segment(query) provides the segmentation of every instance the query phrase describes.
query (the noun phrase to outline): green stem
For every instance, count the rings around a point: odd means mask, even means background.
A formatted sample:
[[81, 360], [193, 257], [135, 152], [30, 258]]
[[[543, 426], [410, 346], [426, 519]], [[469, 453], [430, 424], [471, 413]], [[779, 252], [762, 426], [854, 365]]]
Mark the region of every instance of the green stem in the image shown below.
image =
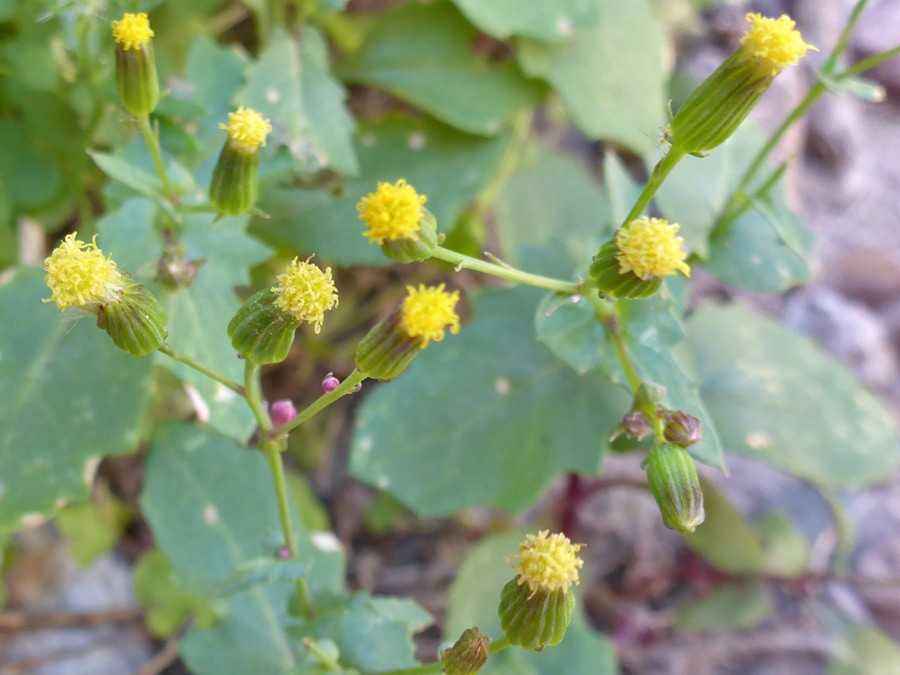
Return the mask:
[[337, 388], [328, 393], [324, 394], [289, 421], [269, 434], [271, 438], [281, 438], [328, 406], [344, 396], [351, 393], [366, 379], [365, 375], [358, 370], [354, 370]]
[[[283, 461], [283, 453], [287, 444], [283, 441], [263, 440], [259, 445], [267, 457], [272, 475], [279, 515], [284, 541], [292, 557], [298, 557], [298, 542], [294, 532], [291, 519], [287, 485]], [[245, 366], [245, 387], [247, 401], [256, 419], [264, 438], [271, 433], [272, 423], [261, 394], [259, 371], [260, 367], [248, 361]], [[296, 584], [301, 610], [306, 618], [312, 618], [314, 614], [311, 597], [306, 579], [302, 577], [296, 580]]]
[[580, 293], [580, 283], [569, 282], [529, 273], [513, 268], [485, 261], [437, 246], [432, 253], [432, 257], [455, 265], [458, 269], [470, 269], [518, 283], [572, 295]]
[[831, 74], [835, 67], [840, 56], [846, 48], [852, 33], [865, 6], [869, 0], [859, 0], [852, 11], [849, 19], [836, 44], [831, 53], [827, 58], [821, 68], [824, 73]]
[[[380, 672], [373, 675], [429, 675], [442, 672], [443, 668], [440, 660], [412, 668]], [[489, 654], [494, 654], [503, 650], [511, 646], [506, 634], [500, 638], [491, 642], [489, 649]]]
[[839, 79], [844, 79], [852, 77], [878, 65], [900, 54], [900, 45], [863, 60], [857, 63], [842, 74]]
[[629, 213], [623, 221], [622, 226], [641, 216], [644, 212], [650, 201], [671, 171], [687, 153], [677, 145], [673, 145], [665, 156], [655, 166], [641, 194]]
[[168, 177], [165, 168], [162, 158], [158, 137], [151, 128], [148, 116], [136, 117], [139, 128], [152, 157], [163, 188], [164, 194], [170, 201], [174, 199], [175, 195]]
[[164, 344], [157, 350], [176, 361], [184, 364], [227, 387], [242, 397], [246, 395], [244, 387], [230, 379], [205, 366], [189, 356], [175, 351], [165, 344]]

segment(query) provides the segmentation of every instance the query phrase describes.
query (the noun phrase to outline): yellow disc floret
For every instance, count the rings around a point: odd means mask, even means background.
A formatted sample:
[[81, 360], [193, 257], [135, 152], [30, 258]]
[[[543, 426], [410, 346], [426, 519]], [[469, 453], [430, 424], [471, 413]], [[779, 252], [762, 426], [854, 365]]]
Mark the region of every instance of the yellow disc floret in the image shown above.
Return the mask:
[[444, 283], [434, 288], [420, 284], [418, 289], [408, 285], [408, 295], [401, 307], [401, 325], [409, 337], [421, 339], [421, 347], [425, 348], [432, 341], [440, 341], [444, 339], [447, 327], [453, 335], [460, 331], [460, 319], [455, 310], [455, 306], [459, 299], [459, 291], [446, 292]]
[[381, 245], [388, 241], [407, 239], [418, 240], [417, 231], [419, 233], [423, 207], [428, 197], [419, 194], [405, 179], [400, 179], [394, 184], [379, 182], [376, 192], [363, 197], [357, 206], [359, 213], [359, 219], [366, 222], [367, 230], [363, 235], [369, 238], [369, 242]]
[[253, 151], [260, 145], [266, 146], [266, 136], [273, 131], [269, 120], [263, 118], [261, 114], [251, 109], [245, 109], [242, 105], [237, 111], [228, 114], [229, 124], [220, 123], [219, 127], [228, 131], [230, 137], [233, 143]]
[[150, 27], [147, 13], [125, 13], [122, 19], [111, 23], [113, 36], [117, 44], [125, 50], [139, 50], [147, 45], [155, 34]]
[[582, 544], [572, 544], [566, 536], [560, 533], [549, 535], [548, 531], [542, 530], [536, 535], [526, 535], [526, 541], [520, 544], [518, 553], [510, 557], [510, 562], [517, 559], [514, 567], [517, 574], [519, 585], [528, 584], [532, 596], [539, 591], [548, 593], [560, 589], [567, 592], [571, 585], [578, 583], [578, 570], [583, 566], [583, 562], [578, 556]]
[[122, 288], [123, 278], [114, 261], [104, 256], [102, 252], [96, 245], [96, 235], [90, 244], [77, 240], [77, 233], [70, 233], [43, 263], [47, 274], [45, 278], [52, 295], [46, 302], [55, 302], [63, 313], [68, 307], [78, 307], [90, 311], [116, 298]]
[[275, 305], [285, 312], [303, 321], [314, 324], [315, 334], [320, 332], [325, 312], [338, 305], [338, 294], [332, 278], [331, 268], [326, 268], [324, 272], [314, 264], [295, 258], [286, 272], [277, 276], [278, 284], [270, 289], [276, 296]]
[[776, 74], [789, 65], [793, 65], [811, 49], [818, 51], [816, 47], [805, 43], [799, 31], [794, 30], [795, 22], [788, 15], [783, 15], [776, 19], [764, 17], [758, 13], [751, 13], [746, 16], [747, 21], [751, 24], [741, 41], [761, 65]]
[[619, 274], [633, 272], [636, 276], [645, 281], [654, 277], [659, 278], [671, 275], [679, 271], [690, 277], [690, 267], [684, 262], [687, 255], [681, 248], [684, 240], [677, 235], [680, 226], [661, 219], [643, 217], [632, 221], [616, 232], [615, 241], [619, 252], [616, 257], [619, 264]]

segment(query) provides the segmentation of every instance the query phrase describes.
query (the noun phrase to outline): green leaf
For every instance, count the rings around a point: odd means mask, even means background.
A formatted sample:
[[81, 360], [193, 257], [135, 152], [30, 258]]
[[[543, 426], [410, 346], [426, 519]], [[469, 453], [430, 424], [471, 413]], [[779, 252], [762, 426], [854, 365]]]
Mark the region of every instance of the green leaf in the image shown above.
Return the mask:
[[809, 568], [809, 542], [797, 526], [786, 513], [776, 510], [772, 510], [763, 515], [757, 523], [757, 529], [760, 534], [766, 557], [765, 566], [767, 572], [784, 577], [803, 575]]
[[574, 124], [590, 138], [616, 141], [641, 154], [654, 150], [660, 127], [664, 124], [666, 71], [664, 63], [665, 41], [662, 29], [646, 0], [630, 0], [626, 2], [610, 2], [606, 0], [595, 0], [598, 16], [596, 25], [576, 32], [573, 38], [558, 46], [521, 38], [518, 44], [519, 60], [527, 74], [544, 79], [558, 92]]
[[837, 641], [838, 652], [828, 665], [827, 675], [893, 675], [900, 670], [900, 648], [894, 638], [879, 629], [866, 626], [847, 624], [842, 629]]
[[[227, 324], [241, 306], [232, 289], [249, 284], [249, 269], [269, 257], [268, 249], [244, 233], [246, 216], [222, 219], [215, 226], [210, 225], [211, 215], [184, 216], [182, 240], [186, 247], [185, 259], [206, 261], [199, 269], [191, 285], [169, 293], [167, 297], [161, 297], [169, 316], [169, 336], [167, 343], [176, 351], [186, 354], [231, 379], [243, 381], [243, 363], [238, 359], [227, 335]], [[229, 389], [188, 367], [159, 354], [156, 363], [172, 370], [196, 391], [195, 406], [208, 409], [209, 424], [223, 433], [245, 438], [255, 426], [255, 421], [244, 400]]]
[[456, 336], [429, 347], [396, 382], [380, 387], [362, 403], [352, 445], [351, 474], [390, 492], [421, 515], [440, 516], [471, 505], [487, 505], [518, 513], [532, 505], [557, 475], [566, 471], [598, 472], [603, 446], [628, 404], [628, 395], [597, 375], [578, 376], [534, 341], [532, 325], [536, 294], [530, 289], [484, 291], [472, 301], [473, 320]]
[[311, 566], [308, 561], [296, 560], [283, 560], [270, 557], [251, 559], [241, 564], [233, 573], [217, 584], [211, 593], [212, 597], [219, 598], [231, 596], [243, 591], [265, 584], [269, 585], [284, 581], [295, 581], [308, 575]]
[[679, 608], [674, 617], [673, 627], [679, 631], [712, 632], [753, 628], [764, 620], [775, 608], [773, 593], [772, 589], [760, 582], [722, 584], [716, 587], [707, 595]]
[[147, 198], [135, 198], [127, 201], [118, 209], [107, 213], [97, 222], [98, 246], [115, 260], [119, 268], [135, 277], [147, 279], [154, 277], [157, 271], [157, 262], [163, 251], [161, 239], [155, 228], [155, 221], [158, 211], [157, 206]]
[[706, 519], [694, 532], [684, 536], [685, 542], [690, 549], [701, 556], [712, 565], [728, 573], [738, 575], [748, 575], [757, 574], [765, 568], [765, 554], [759, 536], [753, 527], [727, 499], [707, 481], [701, 477], [701, 486], [704, 496]]
[[642, 189], [632, 177], [618, 155], [612, 151], [607, 151], [604, 156], [603, 165], [603, 174], [607, 195], [610, 203], [613, 227], [617, 228], [621, 226], [641, 193]]
[[571, 37], [577, 29], [582, 29], [593, 25], [599, 18], [598, 6], [594, 0], [493, 0], [489, 3], [478, 0], [453, 0], [456, 5], [478, 29], [504, 41], [515, 34], [546, 41], [560, 41]]
[[[141, 505], [159, 546], [192, 594], [206, 595], [249, 562], [265, 556], [274, 557], [281, 535], [271, 475], [264, 457], [214, 433], [183, 425], [168, 425], [159, 430], [150, 450]], [[181, 655], [193, 673], [223, 675], [254, 673], [285, 673], [301, 661], [287, 628], [297, 621], [288, 613], [288, 598], [296, 592], [292, 583], [286, 580], [248, 588], [219, 601], [221, 619], [206, 629], [194, 629], [181, 644]], [[292, 519], [301, 541], [302, 560], [313, 563], [308, 582], [314, 598], [341, 590], [344, 564], [340, 552], [318, 548], [300, 525], [300, 517], [292, 509]]]
[[508, 134], [489, 139], [468, 136], [435, 121], [394, 115], [379, 122], [362, 122], [357, 147], [361, 168], [360, 175], [348, 180], [340, 194], [324, 189], [287, 188], [272, 190], [259, 205], [272, 218], [254, 223], [254, 232], [267, 241], [304, 254], [314, 253], [339, 265], [386, 265], [390, 263], [378, 246], [370, 245], [363, 235], [364, 225], [359, 221], [356, 206], [362, 196], [375, 190], [379, 181], [393, 182], [403, 177], [420, 192], [428, 196], [428, 208], [435, 215], [441, 231], [448, 232], [465, 206], [482, 191], [493, 175], [509, 142]]
[[161, 183], [158, 176], [135, 165], [120, 156], [89, 150], [87, 152], [101, 170], [114, 180], [151, 199], [174, 216], [174, 209], [169, 201], [164, 197]]
[[703, 307], [689, 322], [689, 340], [701, 385], [701, 393], [727, 449], [773, 464], [819, 484], [835, 487], [860, 487], [883, 479], [897, 467], [896, 430], [891, 414], [880, 400], [862, 388], [846, 368], [821, 352], [808, 338], [793, 334], [739, 306], [724, 307], [711, 305]]
[[194, 625], [198, 628], [205, 628], [212, 624], [215, 618], [214, 611], [206, 600], [188, 591], [163, 553], [156, 548], [144, 554], [136, 565], [132, 582], [135, 596], [146, 614], [145, 622], [153, 636], [159, 639], [165, 639], [175, 633], [189, 615], [194, 615]]
[[586, 270], [601, 241], [611, 233], [609, 205], [602, 192], [579, 164], [571, 158], [540, 146], [534, 146], [534, 150], [511, 177], [495, 204], [495, 219], [502, 257], [513, 265], [537, 273], [569, 278]]
[[140, 418], [148, 402], [151, 379], [151, 359], [133, 357], [118, 350], [91, 317], [74, 323], [66, 319], [73, 313], [72, 309], [62, 318], [57, 307], [40, 302], [50, 295], [39, 269], [21, 269], [0, 291], [0, 316], [6, 317], [0, 336], [0, 518], [0, 531], [21, 529], [39, 523], [65, 503], [85, 500], [101, 457], [132, 452], [138, 445]]
[[[673, 301], [668, 297], [668, 289], [664, 287], [660, 294], [652, 298], [617, 302], [619, 330], [629, 355], [643, 381], [658, 383], [667, 389], [667, 397], [662, 403], [669, 409], [686, 411], [700, 420], [703, 428], [703, 439], [690, 447], [689, 452], [702, 462], [719, 467], [723, 467], [722, 450], [715, 427], [699, 394], [697, 383], [672, 352], [684, 338], [683, 326], [675, 315]], [[630, 391], [613, 343], [593, 306], [583, 298], [576, 302], [550, 293], [542, 302], [535, 315], [535, 331], [539, 340], [561, 359], [581, 374], [596, 369], [615, 383]]]
[[130, 510], [125, 503], [108, 494], [97, 500], [70, 505], [63, 508], [56, 516], [56, 525], [62, 535], [66, 538], [69, 549], [76, 562], [83, 567], [88, 566], [101, 556], [113, 549], [131, 518]]
[[332, 77], [329, 71], [327, 46], [321, 33], [312, 25], [304, 29], [302, 39], [295, 39], [283, 29], [276, 29], [258, 61], [250, 64], [246, 71], [247, 85], [234, 96], [237, 103], [257, 110], [272, 120], [274, 140], [287, 146], [294, 157], [296, 170], [307, 174], [329, 167], [343, 174], [356, 174], [359, 168], [351, 142], [355, 122], [345, 106], [346, 92], [339, 82]]
[[419, 107], [443, 121], [464, 131], [477, 134], [495, 134], [515, 112], [536, 104], [546, 89], [539, 83], [527, 79], [513, 62], [494, 64], [473, 52], [472, 44], [477, 32], [448, 0], [438, 0], [430, 4], [408, 3], [387, 11], [368, 33], [361, 47], [339, 71], [344, 79], [385, 89], [399, 98]]
[[[455, 641], [465, 629], [478, 626], [484, 635], [497, 639], [502, 635], [497, 612], [501, 588], [515, 575], [505, 557], [516, 552], [525, 535], [525, 530], [518, 529], [486, 537], [471, 548], [464, 559], [448, 592], [444, 634], [445, 641]], [[613, 675], [618, 672], [613, 647], [607, 639], [590, 629], [581, 611], [577, 611], [562, 642], [557, 646], [537, 653], [516, 649], [510, 649], [490, 657], [487, 663], [479, 673], [484, 675]]]

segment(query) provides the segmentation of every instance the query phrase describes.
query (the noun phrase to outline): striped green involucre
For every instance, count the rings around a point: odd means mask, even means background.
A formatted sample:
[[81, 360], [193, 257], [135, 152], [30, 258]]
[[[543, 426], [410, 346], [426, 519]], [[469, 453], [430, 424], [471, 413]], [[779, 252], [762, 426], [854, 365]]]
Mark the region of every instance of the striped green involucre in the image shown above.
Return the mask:
[[293, 341], [295, 332], [300, 324], [300, 320], [277, 307], [275, 303], [277, 296], [267, 287], [250, 297], [238, 311], [229, 323], [227, 330], [233, 348], [247, 360], [257, 365], [279, 363], [287, 357]]
[[503, 630], [511, 644], [530, 650], [541, 650], [547, 646], [553, 646], [560, 643], [573, 616], [576, 601], [575, 594], [560, 588], [550, 592], [538, 590], [531, 594], [528, 584], [521, 584], [514, 578], [502, 588], [498, 612]]
[[683, 534], [693, 532], [705, 519], [702, 491], [694, 462], [685, 449], [674, 445], [664, 445], [651, 451], [647, 461], [647, 476], [650, 489], [657, 503], [666, 526]]
[[98, 315], [98, 326], [106, 330], [116, 345], [121, 349], [135, 356], [143, 356], [156, 350], [162, 345], [167, 335], [166, 329], [168, 318], [164, 309], [155, 297], [140, 283], [130, 282], [124, 288], [119, 299], [102, 306]]
[[258, 175], [259, 149], [242, 147], [228, 139], [224, 145], [213, 173], [209, 194], [210, 201], [217, 209], [220, 214], [231, 216], [239, 215], [248, 211], [255, 203], [258, 193]]
[[136, 49], [127, 50], [118, 45], [115, 49], [116, 67], [116, 77], [120, 99], [124, 108], [131, 114], [139, 118], [144, 118], [154, 110], [159, 100], [159, 89], [158, 78], [152, 42], [148, 41], [146, 45]]

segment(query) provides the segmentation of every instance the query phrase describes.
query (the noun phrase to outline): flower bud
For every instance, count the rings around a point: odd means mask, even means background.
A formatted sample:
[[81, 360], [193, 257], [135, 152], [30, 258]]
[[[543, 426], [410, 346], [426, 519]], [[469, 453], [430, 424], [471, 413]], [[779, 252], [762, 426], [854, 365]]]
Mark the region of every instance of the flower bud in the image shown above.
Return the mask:
[[617, 231], [613, 239], [602, 245], [590, 269], [590, 274], [600, 292], [614, 297], [634, 299], [648, 297], [658, 290], [664, 277], [680, 271], [690, 277], [690, 268], [685, 261], [687, 255], [681, 248], [684, 240], [676, 235], [680, 226], [661, 219], [644, 217], [631, 221]]
[[666, 526], [683, 534], [693, 532], [705, 519], [703, 496], [694, 462], [686, 450], [680, 447], [663, 445], [652, 450], [647, 461], [647, 473], [650, 489], [657, 503]]
[[388, 258], [403, 263], [422, 261], [430, 257], [438, 242], [435, 217], [424, 207], [427, 197], [418, 193], [404, 178], [394, 184], [379, 182], [376, 192], [364, 196], [357, 206], [360, 220], [367, 222], [365, 235], [371, 243], [377, 243]]
[[235, 350], [250, 362], [259, 365], [282, 362], [287, 356], [294, 338], [294, 333], [302, 322], [313, 323], [316, 334], [320, 331], [325, 312], [338, 304], [338, 295], [332, 279], [331, 268], [327, 268], [324, 272], [315, 265], [295, 258], [286, 272], [276, 277], [279, 282], [276, 286], [259, 291], [248, 299], [229, 323], [227, 331]]
[[286, 399], [274, 402], [271, 406], [270, 413], [273, 428], [277, 429], [293, 419], [297, 415], [297, 411], [292, 401]]
[[322, 380], [322, 389], [324, 393], [329, 393], [337, 389], [340, 385], [340, 381], [338, 378], [334, 377], [332, 373], [330, 373]]
[[478, 628], [474, 627], [465, 630], [457, 641], [452, 647], [441, 652], [441, 660], [444, 675], [474, 675], [479, 672], [487, 661], [489, 653], [490, 638], [483, 636]]
[[131, 354], [141, 356], [160, 348], [166, 336], [167, 315], [158, 301], [142, 284], [133, 281], [128, 275], [121, 272], [114, 261], [104, 256], [96, 244], [96, 235], [89, 245], [77, 239], [77, 233], [70, 233], [45, 261], [46, 281], [52, 295], [43, 302], [55, 302], [62, 312], [71, 307], [97, 316], [99, 326], [107, 331], [117, 346]]
[[116, 300], [101, 306], [98, 315], [98, 326], [104, 328], [119, 348], [135, 356], [143, 356], [160, 348], [167, 337], [166, 329], [168, 318], [164, 309], [157, 299], [141, 284], [128, 280]]
[[578, 556], [581, 545], [572, 543], [562, 534], [548, 535], [548, 531], [541, 531], [536, 535], [528, 535], [513, 558], [519, 558], [514, 568], [518, 576], [506, 584], [502, 590], [498, 612], [502, 628], [511, 644], [518, 645], [526, 649], [540, 651], [546, 646], [552, 646], [561, 642], [573, 615], [575, 604], [575, 595], [569, 592], [570, 586], [578, 583], [578, 571], [584, 563]]
[[671, 142], [685, 152], [697, 154], [713, 149], [730, 137], [757, 103], [777, 75], [787, 66], [795, 64], [810, 49], [817, 49], [803, 42], [800, 32], [793, 30], [796, 23], [784, 14], [777, 20], [750, 13], [746, 17], [750, 25], [741, 42], [741, 46], [689, 95], [671, 122]]
[[622, 420], [613, 438], [617, 437], [624, 432], [627, 439], [635, 438], [640, 441], [650, 432], [650, 427], [644, 414], [639, 411], [632, 411], [623, 416]]
[[673, 412], [671, 411], [665, 411], [665, 424], [664, 437], [667, 442], [683, 448], [687, 448], [703, 438], [702, 426], [699, 420], [695, 417], [682, 411]]
[[258, 193], [259, 145], [265, 146], [267, 136], [272, 130], [271, 123], [254, 110], [241, 107], [235, 113], [229, 113], [229, 123], [218, 125], [228, 131], [228, 137], [218, 159], [212, 178], [209, 191], [209, 198], [220, 214], [232, 216], [246, 213], [255, 203]]
[[408, 296], [401, 305], [373, 328], [359, 344], [356, 354], [356, 367], [368, 378], [386, 380], [396, 377], [404, 371], [418, 352], [427, 347], [430, 342], [443, 340], [447, 329], [453, 334], [457, 334], [460, 328], [459, 317], [455, 311], [455, 306], [459, 299], [459, 291], [445, 292], [444, 284], [434, 287], [426, 287], [420, 284], [419, 289], [407, 286]]
[[159, 86], [152, 41], [153, 32], [150, 28], [147, 13], [125, 13], [122, 19], [111, 23], [112, 31], [115, 40], [116, 76], [120, 99], [125, 109], [135, 117], [144, 118], [154, 110], [159, 100]]

